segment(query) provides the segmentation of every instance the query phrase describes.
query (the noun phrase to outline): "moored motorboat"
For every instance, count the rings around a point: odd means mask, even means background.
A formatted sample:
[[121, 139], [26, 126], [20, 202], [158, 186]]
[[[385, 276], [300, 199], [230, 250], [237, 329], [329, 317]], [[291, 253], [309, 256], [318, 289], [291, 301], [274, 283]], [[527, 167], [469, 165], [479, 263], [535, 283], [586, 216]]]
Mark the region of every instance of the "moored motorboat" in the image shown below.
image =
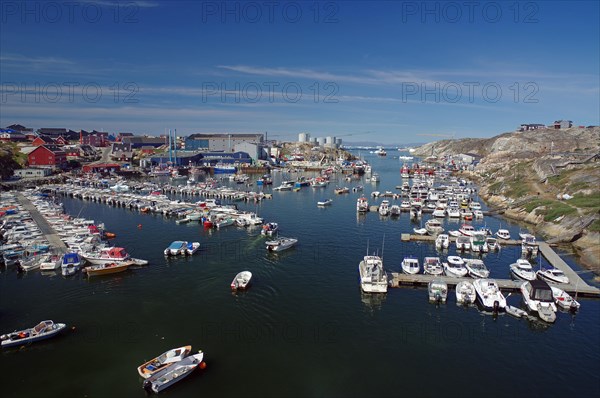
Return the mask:
[[368, 256], [367, 254], [359, 264], [360, 285], [363, 292], [368, 293], [387, 293], [388, 283], [387, 275], [383, 267], [383, 261], [381, 257], [374, 255]]
[[200, 247], [200, 243], [198, 242], [188, 242], [185, 249], [186, 253], [186, 255], [192, 255], [196, 253], [199, 249]]
[[486, 244], [490, 252], [491, 251], [495, 251], [500, 249], [500, 246], [496, 238], [491, 237], [487, 237], [485, 241]]
[[84, 268], [83, 271], [89, 276], [112, 274], [126, 271], [129, 267], [129, 266], [135, 264], [131, 261], [129, 262], [125, 262], [113, 263], [97, 264]]
[[358, 213], [363, 213], [368, 212], [369, 208], [368, 201], [366, 197], [361, 197], [357, 199], [357, 201], [356, 208]]
[[458, 256], [448, 256], [447, 261], [443, 264], [445, 273], [447, 276], [456, 277], [463, 277], [467, 275], [468, 271], [464, 264], [464, 260]]
[[538, 278], [544, 280], [548, 282], [560, 284], [569, 284], [569, 278], [565, 275], [563, 271], [556, 268], [543, 268], [537, 271], [536, 274]]
[[556, 304], [560, 307], [564, 309], [576, 310], [580, 308], [580, 303], [571, 297], [568, 293], [561, 289], [555, 286], [551, 286], [552, 294]]
[[515, 263], [510, 264], [509, 268], [511, 273], [515, 278], [527, 281], [531, 281], [536, 279], [536, 274], [533, 269], [529, 261], [525, 259], [517, 259]]
[[427, 229], [423, 228], [413, 228], [413, 231], [418, 235], [426, 235], [428, 233]]
[[146, 391], [151, 392], [158, 393], [184, 378], [200, 365], [202, 369], [202, 361], [204, 357], [204, 353], [201, 351], [197, 354], [188, 356], [179, 361], [172, 364], [159, 371], [144, 381], [143, 387]]
[[440, 234], [436, 237], [435, 244], [436, 249], [447, 249], [449, 246], [449, 236], [446, 234]]
[[240, 271], [234, 278], [230, 286], [232, 290], [241, 290], [246, 289], [250, 282], [252, 277], [252, 273], [249, 271]]
[[470, 237], [462, 235], [457, 237], [456, 238], [455, 243], [457, 252], [458, 251], [465, 251], [470, 250], [471, 246], [471, 244]]
[[137, 368], [138, 374], [142, 377], [146, 379], [150, 377], [159, 371], [172, 364], [180, 361], [190, 354], [192, 347], [191, 345], [188, 345], [168, 350], [151, 360], [144, 363]]
[[520, 288], [524, 302], [530, 311], [537, 313], [540, 318], [546, 322], [553, 323], [556, 319], [556, 307], [551, 289], [547, 282], [538, 279], [531, 281], [527, 281], [522, 284]]
[[262, 235], [273, 236], [278, 230], [278, 223], [274, 222], [270, 222], [263, 225], [261, 232]]
[[330, 204], [334, 201], [331, 199], [323, 199], [317, 202], [317, 206], [325, 206], [332, 205]]
[[265, 242], [268, 251], [279, 252], [287, 249], [295, 245], [299, 241], [294, 238], [278, 237], [277, 239]]
[[471, 237], [475, 232], [475, 228], [472, 225], [468, 224], [463, 224], [459, 229], [459, 231], [462, 235]]
[[41, 322], [34, 327], [8, 333], [0, 336], [1, 344], [3, 348], [26, 345], [34, 342], [56, 336], [58, 334], [66, 328], [66, 324], [62, 323], [55, 323], [49, 319]]
[[448, 289], [446, 282], [439, 280], [433, 280], [428, 283], [428, 297], [430, 302], [445, 303], [447, 299]]
[[439, 257], [425, 257], [423, 264], [424, 274], [434, 275], [436, 276], [443, 275], [444, 269]]
[[42, 257], [42, 258], [40, 262], [40, 269], [41, 271], [48, 270], [55, 270], [60, 268], [62, 263], [62, 258], [60, 255], [56, 254], [47, 254]]
[[491, 279], [477, 279], [473, 282], [477, 295], [477, 299], [481, 305], [486, 310], [497, 312], [506, 308], [506, 300], [495, 280]]
[[511, 238], [509, 230], [505, 229], [500, 229], [496, 232], [496, 236], [500, 239], [506, 240], [510, 240]]
[[478, 259], [465, 259], [465, 266], [467, 269], [470, 276], [476, 279], [479, 278], [488, 278], [490, 273], [482, 260]]
[[468, 281], [460, 281], [456, 286], [455, 295], [456, 293], [456, 299], [458, 304], [471, 304], [475, 302], [476, 298], [476, 292], [474, 287], [472, 283]]
[[506, 313], [515, 317], [520, 318], [528, 315], [528, 313], [520, 308], [509, 305], [508, 304], [505, 308]]
[[173, 241], [164, 251], [164, 255], [169, 256], [173, 256], [182, 255], [186, 253], [187, 242], [185, 241]]
[[445, 230], [444, 229], [440, 221], [436, 219], [428, 219], [425, 224], [425, 228], [430, 235], [436, 235], [441, 233]]
[[405, 257], [402, 262], [401, 265], [402, 271], [407, 274], [411, 275], [418, 274], [420, 271], [420, 267], [418, 259], [417, 259], [413, 257]]

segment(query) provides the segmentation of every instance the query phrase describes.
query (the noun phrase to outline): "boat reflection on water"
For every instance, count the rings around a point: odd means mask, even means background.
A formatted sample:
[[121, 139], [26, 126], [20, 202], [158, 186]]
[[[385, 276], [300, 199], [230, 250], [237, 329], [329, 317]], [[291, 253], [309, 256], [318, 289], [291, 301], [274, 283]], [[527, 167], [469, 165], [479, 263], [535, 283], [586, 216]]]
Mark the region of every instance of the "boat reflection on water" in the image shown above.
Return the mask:
[[387, 296], [387, 295], [383, 294], [373, 293], [366, 293], [361, 290], [361, 300], [369, 310], [379, 310], [382, 306]]

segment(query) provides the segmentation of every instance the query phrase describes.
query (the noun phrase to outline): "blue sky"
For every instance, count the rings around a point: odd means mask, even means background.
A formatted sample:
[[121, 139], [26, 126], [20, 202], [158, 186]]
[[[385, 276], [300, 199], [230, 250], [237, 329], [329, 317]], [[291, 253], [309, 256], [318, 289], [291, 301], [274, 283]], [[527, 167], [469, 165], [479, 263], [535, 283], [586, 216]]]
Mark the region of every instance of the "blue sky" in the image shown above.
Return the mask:
[[600, 81], [599, 7], [597, 1], [484, 2], [358, 1], [204, 1], [200, 2], [114, 1], [23, 2], [2, 0], [0, 11], [0, 126], [18, 123], [35, 128], [48, 127], [156, 134], [175, 128], [180, 136], [200, 132], [267, 132], [272, 138], [295, 139], [301, 131], [316, 137], [334, 135], [346, 141], [377, 141], [383, 143], [423, 142], [448, 137], [488, 137], [514, 129], [521, 123], [550, 123], [558, 119], [572, 119], [576, 125], [600, 125]]

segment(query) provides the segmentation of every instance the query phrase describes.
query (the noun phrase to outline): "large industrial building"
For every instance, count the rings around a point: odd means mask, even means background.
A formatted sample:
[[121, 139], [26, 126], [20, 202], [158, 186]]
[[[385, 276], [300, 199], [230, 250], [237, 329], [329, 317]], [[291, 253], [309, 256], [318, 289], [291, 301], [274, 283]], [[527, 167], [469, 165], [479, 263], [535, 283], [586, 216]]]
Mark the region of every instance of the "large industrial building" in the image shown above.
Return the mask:
[[228, 134], [224, 133], [210, 134], [193, 134], [185, 139], [185, 150], [201, 150], [213, 152], [221, 151], [226, 152], [236, 152], [236, 145], [244, 143], [256, 144], [260, 144], [264, 142], [264, 134]]

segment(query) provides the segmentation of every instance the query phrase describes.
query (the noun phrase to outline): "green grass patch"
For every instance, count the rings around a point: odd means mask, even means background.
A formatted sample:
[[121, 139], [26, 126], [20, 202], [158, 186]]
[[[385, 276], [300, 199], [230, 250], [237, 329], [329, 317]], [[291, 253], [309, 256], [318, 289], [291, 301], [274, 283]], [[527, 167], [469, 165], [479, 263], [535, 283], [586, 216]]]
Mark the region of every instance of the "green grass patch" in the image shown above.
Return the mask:
[[600, 232], [600, 220], [595, 220], [588, 228], [588, 230], [592, 232]]
[[527, 203], [522, 207], [528, 212], [530, 212], [536, 208], [542, 206], [550, 206], [556, 201], [550, 200], [545, 200], [537, 199]]
[[491, 192], [498, 192], [500, 189], [503, 183], [504, 182], [499, 181], [490, 185], [488, 191]]
[[597, 207], [600, 208], [600, 193], [597, 192], [590, 195], [586, 195], [576, 194], [572, 199], [568, 200], [568, 203], [573, 206], [581, 208], [593, 208]]
[[528, 212], [530, 212], [537, 208], [541, 206], [545, 206], [545, 210], [538, 210], [535, 214], [544, 215], [544, 220], [548, 222], [552, 221], [557, 218], [564, 215], [565, 216], [572, 214], [577, 213], [577, 209], [564, 202], [553, 200], [537, 199], [527, 203], [522, 207]]
[[512, 198], [518, 199], [523, 197], [530, 193], [529, 187], [524, 181], [520, 180], [515, 180], [517, 181], [512, 181], [507, 183], [506, 195]]

